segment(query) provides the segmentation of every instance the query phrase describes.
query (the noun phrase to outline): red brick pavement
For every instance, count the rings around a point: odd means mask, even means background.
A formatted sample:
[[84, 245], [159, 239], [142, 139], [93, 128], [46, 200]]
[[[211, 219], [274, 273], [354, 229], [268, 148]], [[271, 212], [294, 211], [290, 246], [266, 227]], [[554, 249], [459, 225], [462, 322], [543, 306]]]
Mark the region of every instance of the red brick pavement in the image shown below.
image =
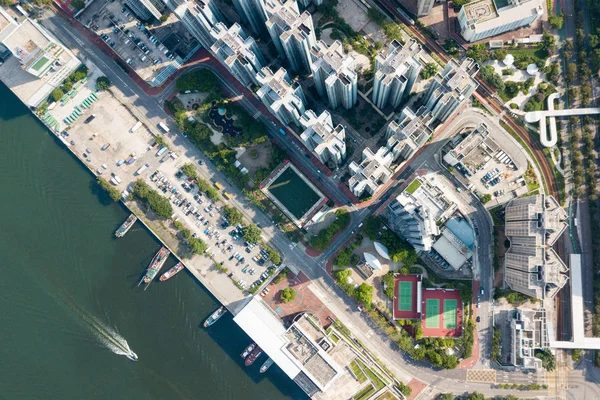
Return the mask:
[[408, 385], [412, 390], [411, 395], [406, 399], [409, 400], [413, 400], [417, 398], [417, 397], [423, 390], [428, 385], [414, 378], [408, 383]]
[[[268, 295], [264, 297], [265, 302], [275, 311], [276, 311], [281, 319], [288, 325], [292, 323], [295, 317], [304, 312], [310, 312], [319, 318], [324, 328], [330, 325], [329, 317], [335, 319], [333, 313], [307, 286], [312, 282], [302, 271], [296, 276], [290, 273], [287, 278], [276, 285], [273, 281], [269, 285], [269, 291]], [[294, 288], [296, 295], [296, 299], [289, 303], [283, 303], [279, 298], [281, 290], [288, 287]]]

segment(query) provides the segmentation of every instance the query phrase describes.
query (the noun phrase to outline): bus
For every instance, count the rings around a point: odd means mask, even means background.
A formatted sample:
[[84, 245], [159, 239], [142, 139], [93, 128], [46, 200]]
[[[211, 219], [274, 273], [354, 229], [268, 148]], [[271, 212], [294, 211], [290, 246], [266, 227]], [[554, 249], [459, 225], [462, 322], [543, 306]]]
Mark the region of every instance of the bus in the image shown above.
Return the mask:
[[159, 122], [158, 125], [165, 133], [169, 133], [170, 131], [170, 130], [163, 122]]
[[215, 182], [214, 185], [218, 190], [222, 190], [224, 188], [219, 182]]
[[131, 133], [135, 132], [138, 129], [142, 126], [142, 122], [140, 121], [138, 121], [130, 130]]
[[233, 198], [232, 195], [225, 191], [223, 193], [224, 197], [228, 199], [232, 199]]

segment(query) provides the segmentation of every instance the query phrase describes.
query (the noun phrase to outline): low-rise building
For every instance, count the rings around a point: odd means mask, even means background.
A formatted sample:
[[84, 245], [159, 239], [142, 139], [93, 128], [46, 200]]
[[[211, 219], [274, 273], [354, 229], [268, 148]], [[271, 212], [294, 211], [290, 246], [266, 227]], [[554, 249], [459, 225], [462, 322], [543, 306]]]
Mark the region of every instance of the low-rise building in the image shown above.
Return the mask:
[[256, 79], [261, 86], [257, 92], [258, 97], [281, 122], [282, 124], [287, 125], [293, 123], [300, 127], [300, 118], [305, 112], [305, 98], [301, 86], [296, 82], [291, 82], [285, 69], [281, 68], [274, 74], [268, 67], [264, 67], [257, 74]]
[[546, 314], [544, 309], [534, 310], [523, 308], [517, 308], [510, 311], [511, 347], [509, 354], [509, 360], [512, 365], [525, 369], [542, 369], [542, 362], [539, 358], [535, 357], [535, 350], [546, 350], [549, 346], [548, 334], [546, 326]]
[[67, 77], [81, 64], [77, 57], [34, 20], [21, 15], [12, 15], [6, 10], [0, 7], [0, 40], [5, 67], [10, 65], [11, 74], [2, 77], [3, 82], [10, 88], [29, 106], [35, 107], [47, 98], [53, 90], [60, 86]]
[[389, 226], [394, 231], [403, 237], [418, 251], [430, 251], [440, 233], [440, 225], [457, 209], [456, 204], [448, 200], [441, 189], [433, 185], [425, 178], [417, 177], [407, 186], [403, 192], [390, 202], [385, 211]]
[[471, 58], [466, 58], [460, 63], [453, 59], [449, 60], [442, 72], [437, 74], [432, 80], [424, 96], [424, 105], [431, 113], [433, 118], [440, 122], [444, 122], [463, 104], [467, 101], [476, 90], [478, 86], [475, 76], [479, 70], [479, 66]]
[[393, 160], [393, 155], [384, 147], [379, 148], [375, 154], [367, 147], [363, 150], [362, 159], [359, 164], [353, 161], [349, 166], [351, 176], [348, 183], [350, 189], [355, 196], [360, 197], [365, 193], [372, 195], [386, 182], [392, 177], [393, 172], [390, 168]]
[[311, 49], [311, 54], [313, 61], [311, 68], [315, 85], [320, 96], [327, 97], [331, 108], [336, 109], [341, 106], [346, 109], [352, 108], [357, 100], [357, 87], [358, 75], [355, 70], [356, 59], [350, 55], [344, 53], [342, 43], [336, 40], [331, 46], [327, 46], [326, 42], [320, 41]]
[[565, 211], [552, 196], [542, 194], [512, 200], [505, 209], [505, 233], [510, 242], [510, 249], [505, 253], [504, 276], [505, 282], [511, 289], [538, 299], [553, 298], [568, 281], [568, 268], [552, 248], [554, 243], [566, 229], [568, 216]]
[[418, 149], [426, 143], [432, 135], [432, 131], [429, 125], [432, 119], [430, 114], [425, 107], [421, 107], [416, 113], [406, 106], [400, 116], [389, 123], [386, 131], [387, 141], [386, 146], [392, 153], [395, 161], [399, 158], [406, 160], [410, 159]]
[[316, 155], [322, 163], [326, 164], [330, 161], [339, 167], [343, 162], [346, 156], [345, 134], [345, 130], [343, 126], [339, 124], [334, 127], [330, 113], [325, 110], [318, 117], [312, 110], [308, 110], [300, 119], [300, 123], [305, 129], [301, 136], [301, 138], [308, 149]]
[[542, 0], [482, 0], [465, 4], [461, 9], [458, 15], [458, 20], [461, 30], [461, 34], [466, 41], [473, 42], [477, 41], [523, 27], [530, 25], [543, 15], [543, 5]]
[[254, 38], [246, 35], [240, 25], [236, 23], [232, 25], [229, 29], [222, 23], [218, 23], [211, 29], [211, 34], [215, 40], [215, 42], [210, 49], [216, 56], [245, 87], [251, 83], [258, 85], [259, 83], [256, 77], [258, 72], [265, 64], [263, 56]]
[[392, 41], [386, 51], [381, 51], [376, 57], [375, 73], [373, 86], [372, 101], [378, 108], [382, 109], [389, 105], [395, 108], [399, 106], [403, 100], [407, 98], [422, 68], [419, 55], [421, 51], [421, 46], [412, 38], [411, 41], [404, 45], [395, 40]]

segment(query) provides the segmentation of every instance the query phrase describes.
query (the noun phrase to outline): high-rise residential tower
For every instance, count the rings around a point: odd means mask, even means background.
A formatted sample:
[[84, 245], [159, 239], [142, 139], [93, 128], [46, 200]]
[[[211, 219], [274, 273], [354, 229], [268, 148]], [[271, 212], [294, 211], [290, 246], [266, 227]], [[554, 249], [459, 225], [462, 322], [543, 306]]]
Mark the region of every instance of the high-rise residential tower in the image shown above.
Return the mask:
[[354, 57], [344, 53], [342, 43], [336, 40], [331, 46], [327, 46], [323, 41], [319, 41], [311, 50], [311, 54], [313, 58], [313, 63], [311, 67], [316, 87], [319, 94], [323, 97], [327, 97], [331, 108], [336, 109], [341, 106], [346, 109], [352, 108], [357, 100], [357, 86], [358, 76], [355, 70], [355, 66], [356, 62]]

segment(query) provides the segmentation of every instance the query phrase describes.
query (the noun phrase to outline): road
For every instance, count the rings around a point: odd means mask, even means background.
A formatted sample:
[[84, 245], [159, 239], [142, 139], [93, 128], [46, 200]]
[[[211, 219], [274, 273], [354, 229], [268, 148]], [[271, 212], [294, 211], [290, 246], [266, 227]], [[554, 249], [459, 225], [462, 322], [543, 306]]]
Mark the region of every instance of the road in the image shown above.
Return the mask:
[[[431, 163], [446, 139], [455, 127], [451, 126], [411, 160], [410, 166], [371, 206], [363, 208], [350, 207], [352, 217], [350, 227], [336, 238], [320, 257], [311, 258], [298, 246], [290, 242], [272, 223], [269, 216], [257, 210], [235, 186], [227, 188], [234, 196], [233, 202], [247, 217], [260, 224], [265, 236], [272, 246], [285, 254], [286, 263], [302, 267], [304, 271], [313, 281], [313, 289], [360, 341], [366, 345], [400, 379], [407, 382], [414, 377], [430, 385], [437, 390], [458, 393], [467, 390], [465, 370], [436, 371], [424, 362], [415, 362], [405, 357], [389, 339], [366, 317], [357, 309], [355, 301], [347, 296], [335, 283], [325, 270], [325, 263], [351, 236], [365, 218], [393, 195], [397, 194], [403, 181], [413, 172], [421, 168], [440, 169]], [[155, 127], [158, 122], [167, 120], [175, 133], [174, 123], [164, 111], [162, 105], [164, 98], [155, 98], [147, 95], [121, 70], [114, 63], [111, 58], [96, 49], [93, 43], [74, 34], [68, 22], [56, 16], [51, 16], [42, 22], [71, 48], [100, 67], [122, 95], [123, 100], [144, 113], [149, 127]], [[479, 232], [479, 242], [476, 254], [479, 265], [487, 263], [483, 260], [489, 260], [489, 243], [481, 239], [490, 237], [491, 228], [481, 204], [466, 193], [461, 196], [463, 201], [476, 211], [469, 215]], [[184, 149], [186, 156], [205, 161], [206, 168], [200, 168], [200, 174], [206, 178], [227, 182], [226, 177], [220, 172], [186, 139], [174, 133], [167, 138], [172, 145]], [[305, 156], [305, 151], [295, 143], [281, 140], [286, 150], [290, 152], [296, 161], [318, 178], [320, 174], [315, 166]], [[331, 178], [323, 177], [320, 182], [339, 201], [344, 201], [345, 194], [337, 188], [337, 183]], [[468, 390], [477, 390], [488, 395], [499, 393], [490, 389], [489, 384], [468, 383]], [[269, 132], [277, 138], [278, 128], [270, 118], [261, 114], [259, 118], [269, 127]], [[490, 268], [482, 268], [479, 274], [487, 294], [490, 280]], [[251, 112], [258, 112], [257, 108], [248, 99], [242, 98], [241, 104]], [[525, 382], [521, 373], [509, 373], [510, 382]], [[238, 93], [230, 83], [222, 79], [224, 85], [233, 95]], [[488, 312], [483, 301], [481, 311], [482, 315]], [[457, 126], [466, 121], [462, 118], [453, 123]], [[212, 70], [221, 78], [217, 69]], [[537, 381], [542, 378], [535, 376]]]

